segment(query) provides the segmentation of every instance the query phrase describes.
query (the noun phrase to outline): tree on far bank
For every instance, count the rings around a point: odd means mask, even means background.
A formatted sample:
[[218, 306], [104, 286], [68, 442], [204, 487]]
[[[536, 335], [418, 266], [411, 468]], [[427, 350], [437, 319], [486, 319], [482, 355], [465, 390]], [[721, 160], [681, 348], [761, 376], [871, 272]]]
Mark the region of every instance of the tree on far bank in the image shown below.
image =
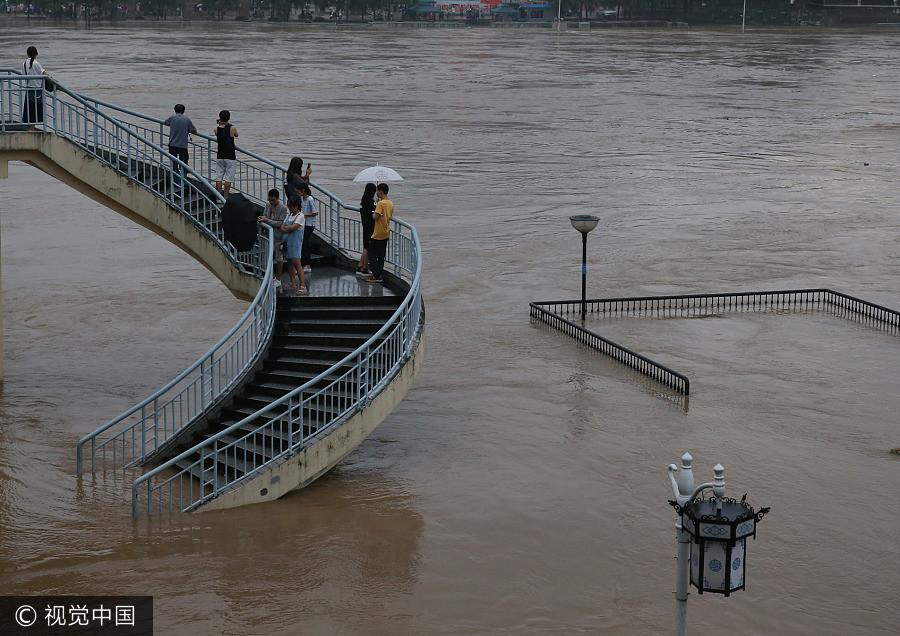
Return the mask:
[[203, 4], [205, 9], [210, 11], [211, 14], [216, 16], [219, 21], [224, 20], [225, 12], [228, 10], [235, 10], [239, 5], [240, 0], [204, 0]]

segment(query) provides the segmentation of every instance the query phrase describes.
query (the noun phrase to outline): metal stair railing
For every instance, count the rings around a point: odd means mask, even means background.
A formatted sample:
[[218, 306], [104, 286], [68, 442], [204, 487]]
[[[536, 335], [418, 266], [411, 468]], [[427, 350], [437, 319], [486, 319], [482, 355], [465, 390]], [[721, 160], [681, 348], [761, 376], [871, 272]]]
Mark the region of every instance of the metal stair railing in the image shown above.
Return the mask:
[[[142, 137], [141, 131], [99, 111], [92, 102], [55, 81], [55, 92], [41, 88], [44, 116], [41, 128], [72, 142], [84, 152], [114, 168], [119, 174], [155, 194], [192, 221], [197, 228], [212, 238], [227, 255], [235, 267], [263, 280], [259, 291], [245, 314], [229, 332], [194, 364], [153, 395], [80, 440], [77, 446], [77, 472], [82, 474], [84, 446], [90, 442], [92, 471], [97, 469], [98, 453], [102, 469], [133, 465], [212, 405], [218, 397], [229, 391], [256, 363], [270, 338], [274, 324], [275, 296], [272, 280], [272, 229], [261, 225], [255, 249], [241, 253], [226, 241], [220, 224], [218, 207], [224, 200], [201, 175], [166, 151], [161, 145]], [[36, 79], [13, 69], [0, 69], [0, 132], [18, 132], [23, 129], [22, 118], [28, 81]], [[175, 176], [172, 165], [179, 165], [182, 174]]]
[[[378, 332], [345, 359], [243, 422], [249, 421], [289, 402], [287, 417], [272, 418], [258, 430], [270, 430], [278, 421], [303, 430], [303, 407], [318, 403], [336, 404], [347, 395], [340, 387], [349, 390], [353, 399], [313, 432], [322, 432], [354, 410], [362, 409], [403, 366], [417, 346], [424, 324], [424, 310], [421, 293], [421, 248], [414, 227], [394, 218], [384, 268], [411, 285], [399, 308]], [[46, 113], [43, 127], [72, 140], [90, 153], [99, 131], [111, 127], [118, 133], [109, 139], [101, 132], [100, 147], [133, 153], [132, 145], [148, 147], [141, 159], [160, 166], [160, 173], [166, 169], [165, 162], [175, 162], [207, 187], [214, 160], [214, 138], [197, 132], [200, 142], [191, 142], [192, 163], [199, 167], [196, 171], [164, 151], [165, 130], [161, 120], [79, 94], [60, 86], [56, 94], [44, 92]], [[185, 412], [173, 405], [185, 403], [185, 398], [168, 398], [169, 410], [159, 409], [163, 387], [156, 398], [152, 396], [102, 428], [105, 432], [131, 415], [139, 419], [108, 444], [110, 464], [119, 467], [138, 462], [137, 452], [132, 460], [122, 446], [159, 442], [159, 431], [167, 430], [168, 419], [175, 417], [184, 422]], [[362, 250], [362, 225], [357, 206], [347, 205], [328, 191], [310, 182], [319, 210], [317, 233], [347, 256], [358, 256]], [[237, 147], [237, 174], [234, 190], [261, 204], [270, 189], [281, 189], [287, 172], [282, 166]], [[0, 69], [0, 90], [0, 128], [0, 132], [22, 130], [21, 120], [26, 77], [12, 69]], [[209, 218], [195, 218], [184, 206], [178, 207], [229, 251], [234, 261], [258, 276], [263, 270], [257, 254], [238, 253], [224, 242], [216, 211]], [[269, 251], [262, 290], [241, 322], [256, 311], [264, 316], [257, 330], [265, 328], [270, 336], [274, 317], [274, 291], [271, 285], [271, 255]], [[152, 481], [190, 451], [139, 478], [132, 489], [136, 513], [139, 487], [146, 483], [148, 490], [148, 510], [153, 508], [153, 495], [160, 493], [162, 487]], [[206, 374], [208, 386], [227, 386], [210, 378], [215, 358], [210, 352], [179, 377], [186, 381], [190, 371]], [[221, 438], [236, 427], [232, 427], [203, 443], [204, 459], [227, 458]], [[317, 392], [310, 387], [353, 360], [353, 368]], [[289, 449], [255, 467], [259, 471], [297, 450], [310, 435], [302, 436]], [[180, 508], [187, 511], [208, 499], [188, 496], [189, 504]], [[236, 483], [215, 484], [214, 497], [224, 488], [235, 487]], [[89, 440], [89, 435], [79, 444], [79, 473], [81, 468], [81, 446]], [[70, 96], [76, 104], [68, 104], [59, 93]], [[170, 383], [168, 393], [175, 391], [178, 378]], [[117, 116], [102, 112], [102, 108], [115, 112]], [[160, 424], [160, 413], [167, 413]], [[197, 485], [190, 481], [189, 491]], [[231, 335], [239, 333], [237, 325]], [[174, 196], [170, 203], [179, 204]]]
[[[359, 255], [362, 251], [362, 241], [359, 229], [360, 221], [344, 215], [344, 211], [359, 213], [358, 206], [346, 205], [332, 193], [311, 181], [310, 186], [319, 208], [319, 214], [316, 232], [334, 246]], [[283, 166], [236, 145], [236, 174], [232, 189], [261, 204], [265, 204], [269, 190], [274, 189], [281, 191], [286, 178], [286, 170]], [[163, 119], [150, 116], [98, 99], [82, 96], [85, 101], [93, 105], [97, 110], [106, 109], [115, 113], [115, 117], [123, 125], [161, 146], [166, 143], [167, 134]], [[199, 174], [212, 182], [217, 144], [216, 137], [201, 132], [192, 133], [189, 143], [189, 155]]]
[[[413, 226], [396, 220], [392, 229], [389, 253], [396, 257], [393, 265], [410, 284], [410, 289], [402, 303], [383, 327], [364, 344], [322, 373], [269, 405], [189, 449], [136, 479], [132, 488], [132, 513], [138, 517], [142, 493], [146, 498], [146, 510], [148, 514], [165, 510], [187, 512], [251, 479], [265, 470], [278, 465], [302, 449], [304, 445], [368, 404], [408, 361], [418, 344], [424, 325], [424, 312], [421, 293], [421, 263], [418, 237]], [[234, 440], [225, 440], [259, 417], [265, 422]], [[322, 414], [321, 406], [328, 406], [331, 412], [325, 421], [310, 422], [307, 415], [314, 410]], [[325, 387], [314, 391], [313, 386], [323, 378], [330, 377], [349, 363], [352, 367], [331, 380]], [[219, 464], [241, 468], [242, 475], [229, 477], [216, 470]], [[189, 465], [179, 468], [177, 464], [197, 453], [200, 457]], [[207, 475], [212, 464], [211, 479], [196, 483], [194, 475]], [[272, 416], [272, 412], [283, 408], [285, 412]]]
[[[275, 325], [276, 296], [273, 282], [272, 251], [273, 229], [268, 226], [260, 226], [256, 249], [266, 261], [266, 270], [258, 292], [246, 311], [230, 331], [188, 368], [152, 395], [80, 440], [77, 446], [77, 473], [82, 475], [84, 446], [90, 443], [91, 471], [104, 470], [130, 467], [140, 462], [183, 428], [214, 406], [219, 398], [231, 391], [258, 363], [271, 337]], [[100, 441], [100, 435], [114, 430], [104, 439]], [[125, 422], [126, 427], [115, 430]]]
[[[225, 200], [198, 172], [169, 153], [163, 146], [141, 136], [142, 132], [96, 109], [87, 98], [54, 81], [56, 89], [53, 93], [41, 88], [45, 120], [38, 126], [72, 142], [88, 154], [113, 168], [136, 184], [150, 191], [187, 217], [202, 231], [212, 237], [235, 265], [252, 266], [250, 262], [225, 240], [219, 217], [219, 205]], [[26, 124], [22, 124], [27, 81], [36, 79], [9, 68], [0, 70], [0, 132], [19, 132]], [[172, 169], [172, 164], [179, 165], [185, 177], [175, 178]]]
[[[359, 206], [346, 204], [331, 192], [311, 181], [310, 186], [319, 209], [316, 232], [332, 246], [350, 255], [358, 256], [363, 250]], [[274, 189], [281, 191], [286, 178], [286, 169], [281, 165], [236, 145], [236, 177], [231, 189], [260, 204], [266, 204], [268, 191]], [[163, 147], [167, 134], [163, 119], [146, 115], [121, 106], [86, 96], [80, 96], [84, 101], [93, 105], [97, 110], [106, 109], [123, 125]], [[208, 180], [213, 179], [213, 167], [215, 163], [216, 143], [215, 137], [199, 132], [192, 134], [189, 144], [189, 153], [196, 170]], [[385, 264], [388, 271], [400, 276], [403, 268], [409, 269], [410, 256], [407, 242], [389, 243]], [[396, 224], [393, 228], [410, 236], [405, 224]]]

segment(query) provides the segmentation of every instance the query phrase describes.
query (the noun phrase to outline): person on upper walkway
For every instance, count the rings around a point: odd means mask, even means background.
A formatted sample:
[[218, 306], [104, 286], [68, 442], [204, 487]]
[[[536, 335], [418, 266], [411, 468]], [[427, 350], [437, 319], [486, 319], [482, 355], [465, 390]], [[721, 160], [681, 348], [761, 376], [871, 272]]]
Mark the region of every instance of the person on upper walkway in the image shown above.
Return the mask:
[[[43, 122], [44, 116], [43, 94], [44, 82], [43, 78], [29, 79], [25, 83], [27, 89], [26, 96], [25, 110], [23, 114], [23, 123], [30, 124], [28, 131], [37, 131], [35, 124]], [[36, 59], [39, 51], [33, 46], [28, 46], [27, 51], [28, 58], [23, 64], [24, 75], [49, 76], [49, 74]]]
[[236, 160], [235, 139], [238, 135], [238, 131], [230, 122], [230, 111], [222, 110], [219, 114], [215, 135], [217, 140], [216, 181], [216, 188], [227, 200], [235, 176]]
[[290, 161], [286, 176], [284, 187], [286, 199], [290, 200], [291, 196], [299, 198], [301, 195], [300, 188], [304, 185], [308, 185], [311, 172], [311, 164], [308, 164], [305, 173], [303, 169], [303, 162], [302, 158], [295, 156]]
[[302, 210], [304, 217], [304, 228], [302, 250], [302, 261], [304, 272], [311, 272], [311, 241], [312, 235], [316, 226], [316, 220], [318, 216], [318, 212], [308, 184], [301, 186], [300, 191], [302, 202]]
[[[170, 127], [169, 142], [169, 153], [187, 165], [189, 161], [189, 134], [197, 133], [197, 129], [189, 118], [185, 114], [185, 106], [179, 103], [174, 106], [175, 115], [171, 115], [164, 121], [164, 125]], [[179, 175], [182, 171], [181, 166], [177, 161], [173, 159], [172, 164], [174, 173]]]

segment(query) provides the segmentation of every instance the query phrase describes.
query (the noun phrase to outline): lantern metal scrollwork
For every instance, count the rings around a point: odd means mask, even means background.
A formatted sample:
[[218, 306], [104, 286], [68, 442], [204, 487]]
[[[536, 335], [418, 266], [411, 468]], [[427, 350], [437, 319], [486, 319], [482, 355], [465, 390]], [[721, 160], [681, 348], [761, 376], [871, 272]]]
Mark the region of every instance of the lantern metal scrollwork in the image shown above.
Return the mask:
[[756, 535], [756, 525], [770, 509], [762, 507], [758, 512], [744, 501], [725, 497], [719, 498], [699, 498], [681, 505], [674, 501], [668, 501], [681, 516], [682, 529], [691, 535], [690, 565], [690, 582], [700, 593], [707, 592], [724, 594], [727, 598], [731, 592], [745, 589], [746, 540]]
[[[686, 611], [690, 585], [694, 585], [700, 593], [707, 592], [719, 593], [728, 596], [733, 592], [745, 588], [746, 540], [756, 535], [756, 525], [770, 509], [762, 507], [758, 512], [746, 502], [746, 493], [740, 501], [726, 497], [725, 468], [720, 464], [714, 465], [714, 481], [695, 486], [692, 468], [693, 459], [690, 453], [683, 453], [681, 470], [673, 463], [667, 469], [674, 500], [669, 501], [679, 515], [675, 525], [678, 550], [676, 558], [676, 636], [684, 636], [686, 632]], [[704, 491], [710, 491], [711, 495], [708, 499], [701, 496]]]

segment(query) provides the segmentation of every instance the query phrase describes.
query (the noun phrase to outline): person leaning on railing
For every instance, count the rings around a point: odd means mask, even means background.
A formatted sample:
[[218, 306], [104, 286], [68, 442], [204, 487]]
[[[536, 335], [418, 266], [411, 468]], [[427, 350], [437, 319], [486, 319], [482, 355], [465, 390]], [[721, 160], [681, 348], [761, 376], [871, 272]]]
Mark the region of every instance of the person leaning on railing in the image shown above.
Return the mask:
[[293, 197], [300, 197], [300, 188], [305, 185], [309, 186], [309, 180], [311, 173], [311, 164], [308, 164], [305, 173], [303, 170], [303, 162], [302, 158], [295, 156], [290, 160], [284, 185], [285, 198], [288, 202]]
[[226, 200], [229, 195], [232, 183], [234, 182], [236, 166], [236, 152], [234, 138], [238, 137], [238, 131], [230, 122], [230, 111], [222, 110], [219, 114], [215, 131], [215, 136], [217, 140], [217, 145], [215, 185], [216, 189]]
[[268, 200], [262, 215], [258, 217], [258, 222], [267, 224], [274, 228], [274, 242], [273, 246], [274, 252], [275, 274], [274, 284], [276, 288], [281, 286], [281, 277], [285, 260], [281, 247], [282, 243], [286, 240], [281, 227], [288, 215], [288, 210], [286, 206], [279, 201], [279, 191], [276, 189], [271, 189], [268, 193]]
[[[43, 102], [43, 92], [44, 78], [26, 80], [26, 106], [22, 123], [30, 124], [28, 131], [34, 131], [38, 130], [34, 124], [43, 122], [44, 115]], [[39, 51], [33, 46], [28, 46], [27, 51], [28, 60], [23, 63], [23, 67], [25, 75], [49, 76], [49, 74], [36, 59]]]
[[[301, 210], [302, 200], [296, 197], [292, 197], [288, 201], [289, 214], [282, 225], [281, 229], [286, 235], [286, 241], [287, 247], [285, 255], [288, 260], [288, 270], [291, 284], [284, 286], [284, 291], [297, 291], [299, 295], [307, 295], [307, 291], [303, 267], [301, 262], [304, 222], [304, 216]], [[299, 281], [299, 286], [295, 285], [295, 273]]]
[[[164, 125], [170, 127], [169, 149], [169, 153], [181, 161], [185, 164], [189, 164], [189, 135], [198, 131], [193, 123], [185, 114], [185, 106], [179, 103], [174, 106], [175, 115], [171, 115], [164, 121]], [[181, 166], [174, 158], [172, 161], [173, 173], [177, 175], [181, 175]]]

